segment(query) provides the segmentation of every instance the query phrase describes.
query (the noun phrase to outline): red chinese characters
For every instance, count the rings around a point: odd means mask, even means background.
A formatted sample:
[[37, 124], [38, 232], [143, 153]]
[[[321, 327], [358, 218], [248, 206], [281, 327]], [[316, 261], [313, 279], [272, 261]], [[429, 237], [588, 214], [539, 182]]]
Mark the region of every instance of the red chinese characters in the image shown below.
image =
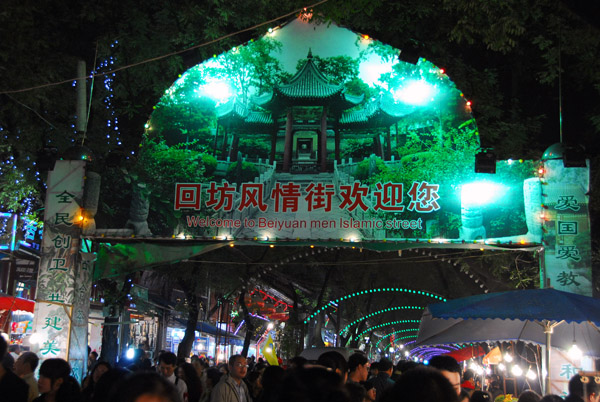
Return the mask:
[[408, 194], [411, 200], [407, 209], [410, 211], [425, 212], [425, 213], [439, 210], [440, 207], [437, 201], [440, 197], [437, 193], [439, 189], [439, 184], [431, 184], [424, 182], [413, 182]]
[[277, 182], [271, 193], [271, 199], [274, 199], [275, 212], [298, 212], [298, 200], [301, 196], [300, 189], [301, 185], [290, 182], [282, 185], [281, 183]]
[[201, 183], [176, 183], [174, 210], [186, 209], [201, 210]]
[[350, 185], [340, 185], [340, 196], [342, 197], [342, 201], [340, 205], [340, 209], [346, 208], [350, 213], [358, 207], [364, 211], [368, 211], [368, 207], [365, 203], [363, 199], [367, 197], [369, 189], [368, 185], [362, 185], [357, 181]]

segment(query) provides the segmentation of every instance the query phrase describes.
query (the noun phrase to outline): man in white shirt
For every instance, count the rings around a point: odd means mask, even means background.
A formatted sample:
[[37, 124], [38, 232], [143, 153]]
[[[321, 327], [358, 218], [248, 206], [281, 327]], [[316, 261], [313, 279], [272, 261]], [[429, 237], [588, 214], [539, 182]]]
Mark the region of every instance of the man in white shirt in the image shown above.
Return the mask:
[[183, 380], [175, 376], [175, 370], [177, 366], [177, 358], [175, 354], [171, 352], [164, 352], [159, 355], [158, 362], [158, 367], [160, 374], [164, 376], [167, 380], [173, 384], [177, 390], [181, 402], [188, 402], [188, 393], [187, 386]]

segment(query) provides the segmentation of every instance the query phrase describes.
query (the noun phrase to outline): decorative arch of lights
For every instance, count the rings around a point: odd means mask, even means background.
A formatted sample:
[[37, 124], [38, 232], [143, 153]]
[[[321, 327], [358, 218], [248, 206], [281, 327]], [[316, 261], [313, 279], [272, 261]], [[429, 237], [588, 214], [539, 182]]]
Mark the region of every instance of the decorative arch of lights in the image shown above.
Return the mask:
[[353, 293], [344, 296], [335, 300], [331, 301], [319, 309], [304, 320], [304, 324], [307, 324], [312, 319], [325, 310], [331, 306], [335, 306], [340, 302], [355, 297], [360, 296], [371, 293], [390, 292], [397, 292], [406, 293], [425, 296], [437, 300], [445, 302], [447, 301], [447, 299], [429, 292], [419, 290], [415, 290], [406, 288], [376, 288]]
[[[375, 348], [378, 348], [380, 343], [393, 335], [402, 334], [411, 331], [417, 330], [419, 329], [414, 329], [410, 328], [412, 329], [405, 329], [391, 332], [384, 336], [375, 344]], [[398, 339], [403, 339], [401, 338], [395, 338], [394, 341]]]
[[409, 339], [413, 339], [417, 337], [417, 335], [408, 335], [406, 336], [400, 337], [395, 339], [394, 341], [389, 341], [391, 342], [387, 343], [385, 347], [381, 348], [381, 350], [385, 350], [394, 342], [400, 340]]
[[[406, 323], [412, 320], [401, 320], [397, 321], [393, 321], [387, 322], [371, 327], [368, 328], [356, 336], [357, 339], [361, 337], [365, 334], [373, 330], [381, 328], [388, 326], [402, 324]], [[418, 328], [412, 328], [410, 329], [406, 329], [409, 330], [418, 330]]]
[[[363, 316], [352, 322], [342, 329], [340, 333], [344, 335], [349, 331], [350, 327], [362, 321], [372, 317], [376, 315], [385, 313], [387, 312], [403, 310], [421, 310], [425, 308], [422, 306], [417, 306], [404, 305], [400, 306], [397, 306], [384, 309]], [[407, 320], [413, 322], [420, 322], [420, 320]]]

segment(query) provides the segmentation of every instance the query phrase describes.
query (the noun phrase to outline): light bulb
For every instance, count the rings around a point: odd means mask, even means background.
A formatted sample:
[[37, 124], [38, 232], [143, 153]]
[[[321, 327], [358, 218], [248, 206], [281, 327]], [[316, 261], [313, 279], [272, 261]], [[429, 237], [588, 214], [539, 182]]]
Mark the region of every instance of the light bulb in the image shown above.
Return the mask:
[[516, 376], [517, 377], [522, 375], [523, 374], [523, 370], [517, 365], [514, 365], [511, 370], [512, 374]]
[[499, 363], [498, 365], [498, 369], [501, 371], [505, 371], [506, 369], [505, 365], [503, 363]]
[[579, 359], [583, 356], [582, 352], [575, 343], [574, 343], [572, 347], [569, 349], [568, 354], [570, 358], [575, 359]]
[[529, 368], [526, 374], [526, 377], [531, 380], [535, 380], [537, 376], [535, 372], [529, 367]]
[[512, 355], [511, 355], [507, 352], [504, 356], [504, 360], [509, 363], [513, 361], [513, 359]]

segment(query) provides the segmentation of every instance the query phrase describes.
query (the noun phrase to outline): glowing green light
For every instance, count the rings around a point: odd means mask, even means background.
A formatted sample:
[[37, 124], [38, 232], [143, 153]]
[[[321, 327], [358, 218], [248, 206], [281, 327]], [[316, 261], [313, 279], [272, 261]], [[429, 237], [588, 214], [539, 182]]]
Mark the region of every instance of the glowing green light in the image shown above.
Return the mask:
[[400, 88], [392, 92], [394, 99], [410, 105], [424, 105], [432, 101], [438, 91], [433, 85], [423, 80], [419, 80], [417, 81], [408, 81]]
[[461, 191], [461, 202], [463, 206], [481, 206], [489, 203], [498, 197], [504, 195], [506, 192], [506, 187], [498, 183], [486, 182], [471, 182], [463, 185]]

